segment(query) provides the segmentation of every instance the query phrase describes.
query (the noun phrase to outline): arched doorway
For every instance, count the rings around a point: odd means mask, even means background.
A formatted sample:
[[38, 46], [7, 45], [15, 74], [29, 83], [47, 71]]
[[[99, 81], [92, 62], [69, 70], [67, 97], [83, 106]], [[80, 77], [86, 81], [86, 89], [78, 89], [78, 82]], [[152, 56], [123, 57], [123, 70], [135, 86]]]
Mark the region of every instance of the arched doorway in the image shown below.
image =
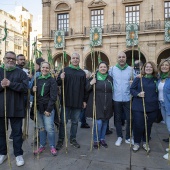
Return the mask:
[[[125, 52], [127, 57], [127, 63], [130, 67], [132, 64], [132, 50], [127, 51]], [[137, 50], [134, 50], [134, 61], [139, 60], [139, 54]], [[142, 55], [142, 52], [140, 57], [143, 64], [146, 63], [146, 60], [143, 54]]]
[[[96, 70], [99, 62], [99, 58], [101, 58], [101, 61], [105, 61], [109, 66], [109, 60], [107, 56], [102, 52], [98, 53], [100, 52], [95, 51], [94, 55], [95, 57], [95, 62]], [[90, 71], [94, 70], [92, 68], [92, 64], [91, 53], [86, 57], [84, 65], [84, 68]]]
[[157, 65], [159, 65], [159, 63], [160, 63], [162, 59], [166, 59], [170, 57], [170, 49], [167, 49], [163, 51], [158, 57], [157, 61]]
[[[61, 54], [58, 54], [55, 56], [53, 60], [55, 65], [55, 70], [59, 72], [62, 68], [61, 58], [63, 57], [63, 53], [59, 53]], [[66, 57], [67, 55], [67, 62], [65, 59], [64, 63], [64, 67], [68, 66], [70, 62], [71, 57], [67, 54]]]

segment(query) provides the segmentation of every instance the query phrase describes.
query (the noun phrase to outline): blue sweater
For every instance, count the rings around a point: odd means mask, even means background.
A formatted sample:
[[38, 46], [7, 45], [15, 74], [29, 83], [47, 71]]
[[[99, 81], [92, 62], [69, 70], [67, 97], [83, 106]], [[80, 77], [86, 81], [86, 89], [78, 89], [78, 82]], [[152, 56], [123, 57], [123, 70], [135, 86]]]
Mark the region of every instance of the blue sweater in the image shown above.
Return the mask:
[[[167, 78], [165, 81], [165, 83], [163, 89], [163, 95], [165, 107], [166, 113], [168, 115], [170, 115], [170, 78]], [[158, 80], [158, 86], [159, 84], [161, 80]]]
[[[158, 100], [157, 84], [157, 79], [155, 78], [148, 78], [142, 77], [143, 86], [143, 90], [145, 93], [144, 102], [145, 100], [145, 106], [146, 112], [152, 112], [159, 109]], [[132, 110], [136, 111], [140, 111], [143, 112], [143, 105], [142, 98], [137, 96], [142, 90], [141, 89], [141, 83], [140, 78], [135, 78], [131, 86], [130, 91], [133, 97], [132, 108]]]

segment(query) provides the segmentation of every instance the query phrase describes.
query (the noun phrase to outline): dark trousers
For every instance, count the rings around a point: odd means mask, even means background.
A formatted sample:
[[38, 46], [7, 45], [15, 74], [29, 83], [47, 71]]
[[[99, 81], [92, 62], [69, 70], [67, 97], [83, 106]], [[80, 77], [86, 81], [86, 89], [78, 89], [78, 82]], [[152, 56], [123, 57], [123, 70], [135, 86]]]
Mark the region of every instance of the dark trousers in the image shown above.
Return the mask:
[[126, 116], [126, 139], [129, 139], [130, 137], [130, 101], [126, 102], [119, 102], [115, 101], [113, 102], [114, 108], [114, 120], [116, 129], [117, 137], [122, 137], [123, 139], [122, 130], [122, 115], [125, 114]]
[[[10, 119], [11, 127], [13, 135], [13, 146], [15, 158], [16, 157], [20, 155], [23, 155], [22, 145], [23, 141], [22, 136], [22, 118], [8, 118]], [[5, 120], [4, 118], [0, 118], [0, 155], [6, 155], [7, 153], [6, 139], [5, 124]]]
[[82, 109], [82, 111], [80, 113], [80, 121], [82, 126], [85, 125], [86, 125], [86, 117], [85, 113], [86, 109]]
[[[137, 111], [133, 111], [133, 125], [134, 139], [134, 143], [139, 144], [140, 144], [141, 140], [144, 142], [146, 142], [145, 123], [144, 117], [144, 113], [142, 112]], [[157, 115], [157, 111], [153, 111], [155, 112], [148, 112], [147, 115], [146, 119], [147, 121], [147, 136], [149, 142], [149, 139], [151, 132], [152, 125], [155, 120]]]

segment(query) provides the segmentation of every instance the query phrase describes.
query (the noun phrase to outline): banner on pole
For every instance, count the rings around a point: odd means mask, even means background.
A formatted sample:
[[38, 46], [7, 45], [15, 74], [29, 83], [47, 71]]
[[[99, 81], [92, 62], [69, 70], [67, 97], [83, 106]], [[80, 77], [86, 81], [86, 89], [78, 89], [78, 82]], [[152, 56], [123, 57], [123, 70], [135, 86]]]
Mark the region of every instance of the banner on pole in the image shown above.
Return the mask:
[[101, 46], [102, 44], [102, 28], [100, 27], [92, 27], [90, 30], [90, 44], [93, 46]]
[[170, 21], [165, 21], [165, 42], [170, 42]]
[[63, 30], [59, 30], [55, 32], [54, 40], [54, 44], [55, 48], [61, 48], [65, 47], [65, 32]]
[[130, 24], [126, 25], [126, 45], [129, 46], [133, 46], [138, 45], [138, 25], [136, 24]]

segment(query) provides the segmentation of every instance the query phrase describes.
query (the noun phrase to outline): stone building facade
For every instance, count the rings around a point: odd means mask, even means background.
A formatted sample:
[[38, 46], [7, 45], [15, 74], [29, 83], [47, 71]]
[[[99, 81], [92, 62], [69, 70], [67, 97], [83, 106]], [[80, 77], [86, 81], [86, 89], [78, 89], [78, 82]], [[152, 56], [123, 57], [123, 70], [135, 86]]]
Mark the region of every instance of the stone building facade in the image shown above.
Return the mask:
[[162, 58], [166, 58], [170, 56], [170, 44], [164, 41], [164, 35], [165, 31], [164, 26], [164, 21], [170, 17], [170, 0], [100, 0], [42, 0], [43, 11], [42, 38], [38, 40], [42, 41], [42, 50], [45, 58], [47, 59], [46, 55], [47, 47], [50, 47], [52, 52], [53, 58], [57, 65], [60, 61], [63, 49], [54, 49], [54, 34], [57, 29], [65, 29], [65, 49], [69, 57], [73, 51], [77, 51], [81, 57], [80, 67], [91, 70], [91, 56], [90, 54], [91, 50], [89, 46], [90, 43], [89, 36], [90, 27], [95, 26], [101, 26], [103, 31], [102, 37], [103, 41], [102, 46], [95, 47], [96, 55], [101, 54], [101, 59], [108, 62], [111, 65], [115, 65], [118, 51], [123, 51], [127, 54], [128, 62], [131, 65], [132, 48], [126, 46], [126, 23], [137, 23], [139, 26], [139, 30], [138, 34], [139, 38], [139, 45], [134, 47], [134, 57], [136, 61], [138, 58], [138, 47], [140, 47], [143, 62], [152, 61], [158, 64]]

